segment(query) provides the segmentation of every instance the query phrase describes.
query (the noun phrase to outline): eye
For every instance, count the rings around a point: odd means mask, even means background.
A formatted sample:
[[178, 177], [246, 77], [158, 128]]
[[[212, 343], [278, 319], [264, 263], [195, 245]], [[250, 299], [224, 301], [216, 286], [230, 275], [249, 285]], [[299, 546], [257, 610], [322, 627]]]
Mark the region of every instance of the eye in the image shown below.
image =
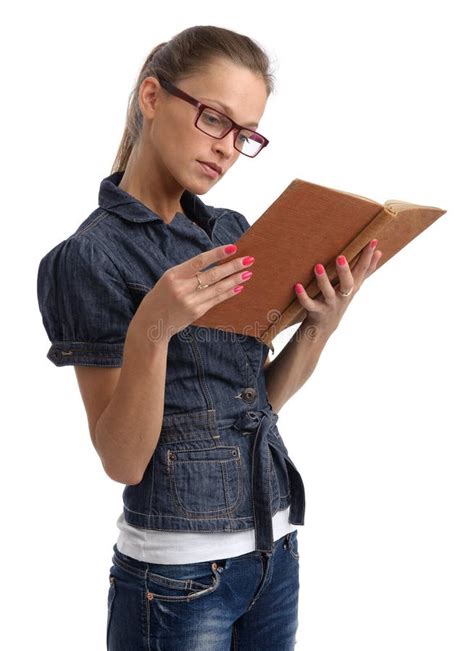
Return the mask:
[[220, 116], [209, 111], [204, 111], [202, 115], [203, 120], [204, 119], [205, 123], [209, 125], [210, 126], [222, 125], [223, 124], [223, 120]]

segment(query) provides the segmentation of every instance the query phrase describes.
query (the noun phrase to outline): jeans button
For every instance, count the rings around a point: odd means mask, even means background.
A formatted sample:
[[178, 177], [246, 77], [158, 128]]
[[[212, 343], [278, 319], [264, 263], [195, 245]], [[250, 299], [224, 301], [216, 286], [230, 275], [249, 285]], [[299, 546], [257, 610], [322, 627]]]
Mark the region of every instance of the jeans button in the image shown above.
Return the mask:
[[257, 393], [256, 389], [252, 387], [246, 387], [242, 392], [242, 399], [249, 403], [254, 401], [256, 397]]

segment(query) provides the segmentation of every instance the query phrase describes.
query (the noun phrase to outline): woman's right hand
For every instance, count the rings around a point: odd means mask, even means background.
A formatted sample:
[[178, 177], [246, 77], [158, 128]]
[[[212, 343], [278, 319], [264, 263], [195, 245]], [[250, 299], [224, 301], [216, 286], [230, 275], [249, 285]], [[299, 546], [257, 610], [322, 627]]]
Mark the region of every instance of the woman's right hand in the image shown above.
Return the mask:
[[[166, 270], [154, 286], [145, 296], [135, 314], [134, 319], [148, 325], [147, 330], [152, 326], [154, 340], [159, 335], [168, 340], [208, 311], [213, 306], [237, 295], [245, 288], [241, 283], [250, 279], [252, 272], [244, 278], [242, 277], [255, 260], [249, 256], [235, 258], [205, 271], [201, 271], [211, 264], [233, 255], [238, 249], [233, 245], [223, 245], [197, 255]], [[202, 289], [197, 289], [197, 271], [201, 284], [209, 286]]]

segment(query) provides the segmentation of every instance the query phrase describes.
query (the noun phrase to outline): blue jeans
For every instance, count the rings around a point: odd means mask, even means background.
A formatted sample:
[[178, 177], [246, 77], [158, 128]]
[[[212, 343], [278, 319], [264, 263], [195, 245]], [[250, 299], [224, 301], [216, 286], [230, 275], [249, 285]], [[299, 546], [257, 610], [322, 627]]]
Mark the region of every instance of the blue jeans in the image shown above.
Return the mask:
[[274, 542], [271, 552], [254, 551], [232, 558], [177, 565], [144, 563], [123, 554], [115, 546], [109, 576], [110, 586], [108, 596], [107, 651], [228, 651], [232, 650], [251, 651], [288, 651], [294, 649], [296, 632], [298, 624], [299, 562], [297, 534], [296, 530]]

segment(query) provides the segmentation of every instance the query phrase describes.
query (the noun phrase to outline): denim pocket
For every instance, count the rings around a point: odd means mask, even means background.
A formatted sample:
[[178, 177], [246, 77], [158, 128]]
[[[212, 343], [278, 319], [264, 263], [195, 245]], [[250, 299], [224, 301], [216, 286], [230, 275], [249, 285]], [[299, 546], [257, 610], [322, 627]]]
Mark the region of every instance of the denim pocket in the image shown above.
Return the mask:
[[[146, 597], [150, 601], [156, 599], [160, 601], [175, 602], [184, 602], [199, 599], [215, 591], [219, 586], [221, 578], [220, 575], [221, 568], [217, 570], [212, 569], [203, 575], [191, 578], [176, 578], [149, 572], [147, 576], [147, 583], [148, 589]], [[182, 567], [177, 566], [176, 571], [168, 568], [168, 573], [175, 573], [176, 577], [182, 577], [183, 573]], [[184, 573], [186, 576], [186, 569]]]
[[113, 603], [115, 598], [116, 592], [116, 585], [115, 578], [109, 573], [109, 583], [110, 583], [107, 600], [107, 613], [106, 636], [106, 644], [108, 649], [108, 642], [110, 625], [112, 612]]
[[297, 529], [289, 534], [287, 539], [288, 549], [290, 553], [294, 559], [299, 560]]
[[240, 449], [237, 445], [226, 447], [212, 447], [189, 449], [180, 449], [176, 448], [168, 450], [168, 466], [173, 496], [180, 511], [186, 515], [205, 516], [210, 516], [214, 517], [221, 512], [227, 514], [237, 506], [241, 498], [242, 466], [241, 467]]

